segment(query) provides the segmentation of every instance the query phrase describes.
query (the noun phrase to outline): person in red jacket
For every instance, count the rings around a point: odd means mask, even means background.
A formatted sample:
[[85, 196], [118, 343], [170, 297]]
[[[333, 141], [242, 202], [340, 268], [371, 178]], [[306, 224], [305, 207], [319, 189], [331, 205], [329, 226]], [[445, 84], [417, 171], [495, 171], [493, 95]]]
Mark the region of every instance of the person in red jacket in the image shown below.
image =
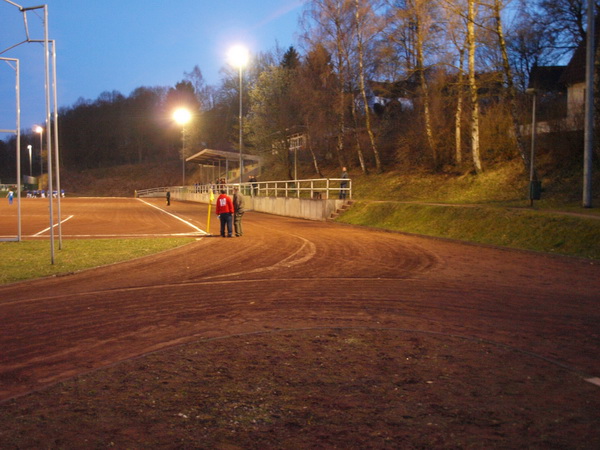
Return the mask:
[[225, 232], [225, 227], [227, 224], [227, 237], [232, 237], [232, 228], [233, 220], [232, 216], [234, 212], [234, 208], [233, 203], [231, 198], [227, 195], [225, 190], [221, 190], [216, 202], [216, 213], [220, 220], [220, 233], [222, 237], [226, 237]]

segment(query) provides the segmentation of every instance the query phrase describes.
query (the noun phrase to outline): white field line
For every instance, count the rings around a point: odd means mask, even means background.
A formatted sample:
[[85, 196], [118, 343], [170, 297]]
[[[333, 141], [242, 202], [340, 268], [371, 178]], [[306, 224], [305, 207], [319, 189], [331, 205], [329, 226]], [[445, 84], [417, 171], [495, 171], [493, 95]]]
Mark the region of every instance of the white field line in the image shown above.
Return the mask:
[[138, 200], [145, 204], [154, 208], [182, 222], [196, 230], [198, 232], [202, 234], [208, 234], [208, 233], [182, 218], [176, 215], [166, 211], [163, 209], [154, 205], [143, 200], [138, 198]]
[[[39, 232], [32, 236], [36, 237], [50, 230], [50, 227], [47, 228]], [[60, 222], [61, 224], [66, 222], [75, 216], [72, 215], [68, 217]], [[54, 227], [58, 226], [58, 224], [55, 224], [51, 226]]]

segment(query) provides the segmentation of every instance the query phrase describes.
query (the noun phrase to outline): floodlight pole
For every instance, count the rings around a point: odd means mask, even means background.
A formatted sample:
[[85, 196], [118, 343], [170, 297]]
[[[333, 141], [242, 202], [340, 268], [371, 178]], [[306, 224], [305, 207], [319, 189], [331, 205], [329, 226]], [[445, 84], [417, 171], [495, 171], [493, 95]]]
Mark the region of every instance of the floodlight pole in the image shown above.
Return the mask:
[[48, 164], [48, 190], [49, 206], [50, 238], [51, 264], [54, 264], [55, 260], [54, 224], [53, 195], [53, 181], [52, 158], [51, 114], [50, 109], [50, 78], [49, 55], [48, 22], [48, 10], [47, 5], [43, 5], [44, 15], [44, 53], [45, 75], [46, 99], [46, 142], [48, 154], [47, 158]]
[[182, 162], [182, 187], [186, 186], [185, 185], [185, 161], [186, 163], [185, 154], [185, 127], [187, 123], [191, 120], [191, 115], [188, 109], [184, 107], [176, 109], [173, 114], [173, 118], [176, 122], [182, 126], [182, 148], [181, 152]]
[[[16, 137], [17, 183], [17, 208], [18, 212], [17, 241], [21, 241], [21, 150], [20, 146], [21, 142], [20, 129], [21, 131], [20, 118], [20, 70], [19, 59], [0, 57], [0, 60], [4, 61], [15, 70], [15, 82], [16, 104], [16, 130], [0, 130], [1, 131], [14, 133]], [[10, 64], [14, 62], [14, 66]]]
[[16, 63], [16, 108], [17, 114], [16, 121], [17, 141], [16, 145], [17, 159], [17, 192], [18, 214], [18, 227], [17, 240], [21, 241], [22, 224], [21, 219], [21, 147], [21, 126], [20, 95], [20, 70], [19, 61], [17, 58]]
[[185, 185], [185, 147], [186, 149], [185, 142], [185, 124], [182, 124], [182, 187], [186, 186]]
[[239, 64], [239, 84], [240, 88], [239, 97], [239, 162], [240, 172], [239, 179], [240, 189], [242, 184], [243, 162], [243, 125], [242, 102], [242, 95], [243, 83], [242, 68], [243, 64]]
[[9, 0], [3, 0], [6, 2], [21, 9], [24, 9], [21, 6]]
[[230, 62], [233, 66], [237, 66], [239, 71], [239, 168], [240, 172], [239, 177], [239, 183], [242, 184], [243, 176], [243, 115], [242, 111], [243, 103], [242, 105], [243, 87], [243, 66], [247, 64], [248, 60], [248, 52], [246, 48], [242, 46], [237, 45], [230, 49], [229, 56]]
[[[36, 132], [39, 134], [40, 138], [40, 151], [39, 149], [40, 155], [39, 154], [40, 159], [40, 181], [43, 174], [43, 129], [41, 126], [37, 126], [37, 128]], [[39, 188], [39, 184], [38, 182], [38, 186]]]
[[[57, 100], [56, 85], [56, 45], [54, 40], [49, 40], [48, 31], [48, 5], [24, 7], [10, 0], [4, 0], [5, 2], [18, 8], [20, 12], [24, 14], [24, 20], [26, 31], [26, 40], [13, 45], [1, 51], [0, 55], [18, 46], [26, 43], [41, 42], [44, 44], [45, 64], [45, 86], [46, 108], [46, 136], [48, 156], [48, 179], [49, 197], [51, 249], [51, 263], [54, 264], [54, 233], [53, 224], [54, 220], [52, 196], [53, 191], [52, 172], [52, 145], [51, 126], [50, 103], [50, 74], [49, 43], [51, 42], [53, 46], [53, 79], [54, 101], [54, 129], [55, 151], [57, 186], [58, 221], [59, 241], [60, 249], [62, 246], [61, 215], [60, 196], [60, 177], [59, 166]], [[44, 40], [34, 40], [30, 39], [26, 12], [43, 8], [44, 12], [43, 22], [44, 26]], [[41, 156], [43, 145], [42, 134], [40, 134], [40, 149], [41, 171], [43, 174], [43, 159]]]
[[61, 193], [60, 172], [59, 149], [58, 126], [58, 115], [57, 92], [56, 54], [56, 41], [51, 39], [52, 47], [52, 64], [53, 74], [52, 78], [53, 96], [53, 104], [54, 118], [53, 122], [54, 134], [54, 144], [56, 176], [57, 206], [57, 221], [59, 249], [62, 249], [62, 236]]

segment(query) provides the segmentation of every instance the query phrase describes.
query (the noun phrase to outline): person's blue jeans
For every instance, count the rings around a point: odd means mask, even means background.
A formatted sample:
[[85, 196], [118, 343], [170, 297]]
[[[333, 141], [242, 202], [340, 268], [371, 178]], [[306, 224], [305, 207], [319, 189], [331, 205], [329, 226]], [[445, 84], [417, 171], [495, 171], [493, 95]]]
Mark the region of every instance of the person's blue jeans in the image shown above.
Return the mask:
[[220, 219], [220, 232], [221, 236], [225, 237], [225, 226], [227, 226], [227, 236], [231, 237], [232, 235], [233, 222], [232, 215], [231, 213], [221, 213], [219, 217]]

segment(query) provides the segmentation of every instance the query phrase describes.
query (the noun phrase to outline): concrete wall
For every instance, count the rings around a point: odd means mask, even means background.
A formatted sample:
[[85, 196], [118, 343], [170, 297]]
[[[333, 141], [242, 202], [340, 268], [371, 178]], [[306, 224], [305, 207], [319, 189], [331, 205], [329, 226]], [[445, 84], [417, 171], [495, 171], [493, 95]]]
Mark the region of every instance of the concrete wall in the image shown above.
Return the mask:
[[[339, 209], [343, 206], [345, 200], [331, 199], [307, 199], [276, 197], [257, 197], [245, 196], [245, 209], [249, 211], [254, 211], [290, 217], [294, 217], [312, 220], [323, 221], [329, 218]], [[209, 194], [204, 193], [182, 192], [172, 192], [171, 196], [172, 200], [197, 202], [209, 204]], [[164, 197], [165, 193], [161, 193], [154, 196], [160, 197]]]
[[315, 199], [305, 199], [276, 197], [257, 197], [251, 198], [245, 197], [249, 204], [253, 205], [253, 208], [247, 207], [250, 209], [261, 212], [290, 217], [294, 217], [320, 221], [328, 219], [338, 209], [344, 204], [344, 200], [337, 200], [331, 199], [327, 200]]

